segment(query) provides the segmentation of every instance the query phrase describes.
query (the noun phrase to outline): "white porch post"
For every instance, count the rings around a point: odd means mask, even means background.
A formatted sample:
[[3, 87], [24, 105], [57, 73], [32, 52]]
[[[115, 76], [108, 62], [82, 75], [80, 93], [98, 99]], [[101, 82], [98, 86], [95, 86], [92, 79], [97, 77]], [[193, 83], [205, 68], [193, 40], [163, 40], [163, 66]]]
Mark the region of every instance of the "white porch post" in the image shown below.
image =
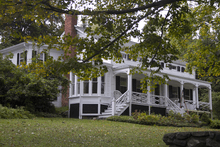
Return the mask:
[[199, 104], [198, 91], [198, 84], [196, 84], [195, 87], [196, 95], [195, 93], [196, 97], [196, 108], [199, 108]]
[[130, 70], [129, 68], [127, 75], [128, 73], [128, 84], [129, 98], [129, 116], [131, 116], [132, 110], [131, 106], [132, 108], [132, 75], [130, 74]]
[[211, 85], [209, 88], [209, 101], [210, 107], [210, 111], [212, 111], [212, 98]]
[[[164, 96], [166, 97], [165, 101], [165, 105], [168, 106], [167, 100], [166, 100], [168, 97], [168, 91], [167, 93], [168, 87], [167, 89], [168, 85], [166, 84], [164, 84]], [[166, 80], [166, 82], [167, 82], [167, 81]]]
[[184, 101], [183, 94], [184, 82], [182, 80], [180, 83], [180, 98], [181, 96], [180, 106], [181, 108], [184, 107]]
[[196, 107], [194, 107], [196, 104], [196, 90], [197, 89], [193, 88], [193, 109]]
[[97, 93], [98, 91], [98, 96], [101, 96], [101, 77], [97, 77], [98, 86]]
[[115, 116], [116, 108], [116, 102], [115, 97], [113, 97], [112, 102], [112, 116]]

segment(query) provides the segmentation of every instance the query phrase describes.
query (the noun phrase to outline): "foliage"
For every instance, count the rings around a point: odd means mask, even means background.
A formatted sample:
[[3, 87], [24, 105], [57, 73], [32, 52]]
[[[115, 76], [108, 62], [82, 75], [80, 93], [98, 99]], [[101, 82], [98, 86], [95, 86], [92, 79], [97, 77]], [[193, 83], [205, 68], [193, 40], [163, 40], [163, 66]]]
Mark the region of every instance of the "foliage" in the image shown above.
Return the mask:
[[[48, 26], [52, 26], [53, 32], [61, 26], [50, 16], [58, 17], [62, 14], [67, 14], [83, 16], [83, 21], [87, 21], [89, 25], [84, 32], [88, 33], [86, 38], [73, 38], [69, 35], [59, 36], [55, 36], [45, 33], [39, 34], [32, 36], [27, 33], [23, 34], [18, 31], [13, 32], [14, 27], [5, 27], [10, 34], [25, 41], [31, 40], [35, 40], [37, 45], [48, 44], [48, 49], [54, 48], [64, 50], [66, 55], [70, 52], [69, 47], [74, 48], [75, 54], [74, 58], [70, 58], [66, 57], [65, 65], [63, 69], [66, 73], [71, 70], [83, 79], [86, 79], [101, 75], [107, 71], [107, 67], [103, 65], [103, 59], [111, 59], [118, 63], [124, 62], [121, 56], [121, 52], [125, 52], [129, 54], [131, 59], [136, 60], [139, 56], [143, 62], [139, 67], [132, 70], [132, 73], [142, 73], [146, 77], [141, 81], [145, 90], [148, 81], [157, 81], [161, 84], [167, 82], [164, 80], [169, 78], [166, 74], [162, 78], [154, 74], [162, 69], [159, 62], [172, 63], [172, 61], [177, 60], [179, 55], [184, 48], [188, 49], [183, 59], [189, 61], [188, 68], [190, 72], [194, 66], [198, 69], [199, 74], [203, 75], [208, 74], [218, 75], [219, 66], [218, 61], [218, 41], [215, 41], [218, 37], [213, 39], [216, 45], [216, 47], [207, 47], [198, 48], [202, 45], [200, 39], [194, 44], [198, 47], [182, 46], [189, 45], [191, 41], [195, 38], [197, 30], [199, 29], [200, 36], [204, 36], [208, 34], [208, 38], [213, 38], [213, 34], [218, 30], [218, 23], [219, 15], [217, 15], [219, 10], [217, 2], [213, 0], [209, 1], [203, 0], [194, 1], [193, 3], [197, 4], [193, 10], [190, 9], [191, 5], [186, 1], [179, 0], [159, 1], [155, 1], [129, 0], [113, 1], [109, 0], [103, 1], [92, 1], [88, 0], [78, 1], [69, 0], [43, 1], [39, 0], [31, 1], [0, 1], [0, 26], [4, 26], [13, 22], [20, 29], [23, 25], [19, 24], [19, 21], [34, 25], [34, 28], [40, 28], [42, 24]], [[139, 43], [128, 47], [124, 46], [131, 38], [139, 39]], [[147, 26], [142, 30], [138, 30], [139, 22], [145, 20]], [[144, 71], [150, 68], [151, 74], [149, 75]], [[207, 31], [211, 28], [209, 25], [212, 25], [213, 32]], [[207, 74], [203, 69], [209, 67]], [[205, 58], [208, 53], [211, 60]], [[203, 20], [204, 17], [208, 25]], [[204, 61], [208, 61], [207, 65]]]
[[23, 107], [19, 107], [15, 109], [6, 107], [3, 107], [0, 103], [0, 119], [23, 119], [34, 118], [35, 116], [28, 111], [24, 110]]
[[200, 78], [205, 77], [209, 80], [211, 81], [218, 82], [219, 80], [220, 79], [215, 77], [219, 77], [219, 72], [220, 74], [219, 67], [219, 59], [218, 61], [219, 55], [219, 24], [219, 16], [220, 10], [218, 6], [218, 3], [212, 4], [213, 5], [200, 4], [193, 8], [191, 8], [191, 14], [186, 16], [186, 20], [190, 21], [191, 23], [189, 25], [191, 29], [191, 32], [186, 33], [175, 39], [174, 44], [178, 47], [182, 54], [182, 59], [188, 62], [187, 67], [187, 71], [192, 72], [192, 70], [196, 70], [198, 75]]
[[[37, 67], [36, 67], [34, 62], [28, 66], [24, 66], [17, 67], [10, 61], [9, 57], [5, 57], [4, 60], [2, 55], [0, 55], [0, 93], [0, 103], [4, 106], [9, 106], [14, 108], [17, 106], [25, 106], [25, 109], [33, 113], [36, 112], [46, 112], [55, 113], [55, 109], [51, 102], [57, 99], [57, 95], [60, 91], [57, 87], [61, 85], [66, 89], [68, 84], [68, 80], [61, 74], [54, 75], [49, 72], [45, 73], [46, 72], [36, 72], [39, 71], [43, 68], [47, 69], [52, 66], [53, 61], [48, 61], [48, 64], [43, 65], [43, 63], [39, 63]], [[57, 60], [53, 62], [58, 62]]]
[[211, 120], [210, 125], [211, 128], [220, 129], [220, 120]]
[[56, 109], [56, 112], [57, 114], [62, 116], [63, 117], [68, 117], [68, 113], [69, 107], [67, 106], [63, 106], [65, 107], [58, 107], [54, 108]]
[[206, 124], [209, 125], [211, 121], [208, 115], [209, 114], [203, 113], [200, 120]]
[[112, 116], [108, 118], [107, 119], [107, 120], [114, 121], [125, 122], [142, 124], [146, 125], [150, 125], [167, 126], [186, 127], [200, 127], [201, 124], [199, 122], [199, 116], [195, 114], [194, 113], [191, 117], [190, 115], [185, 113], [183, 116], [180, 114], [176, 114], [171, 111], [168, 117], [163, 116], [159, 115], [155, 115], [153, 114], [149, 115], [146, 113], [142, 113], [135, 111], [137, 112], [132, 113], [132, 117], [128, 116]]
[[191, 119], [192, 123], [198, 123], [199, 121], [199, 116], [194, 113], [193, 115], [192, 113]]

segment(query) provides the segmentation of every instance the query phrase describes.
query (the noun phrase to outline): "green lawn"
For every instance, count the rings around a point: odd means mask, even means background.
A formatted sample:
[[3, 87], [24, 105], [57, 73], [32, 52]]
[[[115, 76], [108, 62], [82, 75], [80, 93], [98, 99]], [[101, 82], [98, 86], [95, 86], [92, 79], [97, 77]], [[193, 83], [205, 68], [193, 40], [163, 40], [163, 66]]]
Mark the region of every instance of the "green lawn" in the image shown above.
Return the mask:
[[129, 147], [147, 147], [151, 146], [156, 147], [156, 146], [161, 147], [166, 146], [162, 139], [162, 138], [165, 133], [182, 131], [198, 131], [213, 130], [215, 129], [199, 128], [185, 128], [169, 127], [153, 126], [149, 126], [127, 123], [107, 121], [105, 120], [85, 120], [57, 118], [38, 118], [34, 119], [0, 119], [0, 146], [6, 147], [9, 146], [17, 146], [15, 147], [24, 146], [43, 146], [41, 147], [50, 146], [58, 147], [60, 146], [64, 147], [68, 146], [103, 147], [111, 147], [116, 146], [120, 147], [124, 146]]

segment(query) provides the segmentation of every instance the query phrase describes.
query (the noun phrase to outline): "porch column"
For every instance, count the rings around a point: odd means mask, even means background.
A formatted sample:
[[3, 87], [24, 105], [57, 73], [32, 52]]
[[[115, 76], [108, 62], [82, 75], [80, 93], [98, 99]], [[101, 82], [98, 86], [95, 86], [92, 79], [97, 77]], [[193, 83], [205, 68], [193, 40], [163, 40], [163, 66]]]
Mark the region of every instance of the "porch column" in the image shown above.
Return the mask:
[[129, 68], [127, 75], [128, 73], [128, 90], [129, 94], [128, 92], [129, 98], [129, 116], [131, 116], [132, 110], [131, 106], [132, 108], [132, 75], [130, 74], [130, 70]]
[[210, 111], [212, 111], [212, 98], [211, 85], [209, 88], [209, 101], [210, 107]]
[[198, 91], [198, 84], [195, 85], [195, 89], [196, 95], [195, 93], [196, 97], [196, 108], [199, 108], [199, 104]]
[[180, 81], [180, 98], [181, 96], [180, 102], [180, 106], [181, 108], [184, 107], [184, 96], [183, 98], [184, 94], [183, 92], [184, 82], [182, 81]]
[[98, 96], [101, 96], [101, 77], [99, 77], [97, 78], [98, 86], [98, 90], [97, 88]]
[[[166, 84], [164, 84], [164, 96], [166, 97], [165, 100], [165, 105], [168, 106], [167, 100], [166, 100], [168, 97], [168, 91], [167, 93], [168, 87], [167, 89], [168, 85]], [[166, 82], [167, 82], [167, 81], [166, 80]]]
[[196, 88], [193, 88], [193, 109], [196, 108], [194, 106], [196, 106]]

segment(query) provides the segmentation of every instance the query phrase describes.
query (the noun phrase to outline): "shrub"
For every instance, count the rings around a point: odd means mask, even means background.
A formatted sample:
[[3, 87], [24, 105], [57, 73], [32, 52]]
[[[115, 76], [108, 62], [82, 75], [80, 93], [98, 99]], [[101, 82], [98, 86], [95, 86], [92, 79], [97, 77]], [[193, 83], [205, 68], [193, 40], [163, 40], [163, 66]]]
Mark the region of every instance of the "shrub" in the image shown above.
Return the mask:
[[139, 115], [140, 115], [140, 111], [134, 110], [136, 111], [132, 113], [133, 118], [136, 120], [137, 120]]
[[68, 117], [68, 113], [69, 107], [67, 106], [63, 107], [58, 107], [54, 108], [56, 109], [56, 114], [61, 115], [63, 117]]
[[189, 114], [185, 113], [183, 115], [185, 121], [189, 123], [191, 123], [192, 122], [191, 117]]
[[210, 120], [210, 126], [211, 128], [220, 129], [220, 120]]
[[3, 107], [0, 103], [0, 118], [5, 119], [12, 119], [23, 118], [27, 119], [28, 118], [34, 118], [35, 116], [28, 111], [26, 111], [22, 108], [24, 107], [19, 107], [15, 109], [13, 108]]
[[191, 117], [192, 122], [195, 123], [199, 123], [199, 116], [198, 115], [194, 113]]
[[110, 116], [112, 117], [108, 117], [107, 120], [113, 121], [124, 122], [134, 123], [138, 123], [139, 122], [132, 117], [128, 116]]
[[201, 117], [201, 121], [208, 125], [210, 124], [210, 119], [207, 113], [203, 113]]

